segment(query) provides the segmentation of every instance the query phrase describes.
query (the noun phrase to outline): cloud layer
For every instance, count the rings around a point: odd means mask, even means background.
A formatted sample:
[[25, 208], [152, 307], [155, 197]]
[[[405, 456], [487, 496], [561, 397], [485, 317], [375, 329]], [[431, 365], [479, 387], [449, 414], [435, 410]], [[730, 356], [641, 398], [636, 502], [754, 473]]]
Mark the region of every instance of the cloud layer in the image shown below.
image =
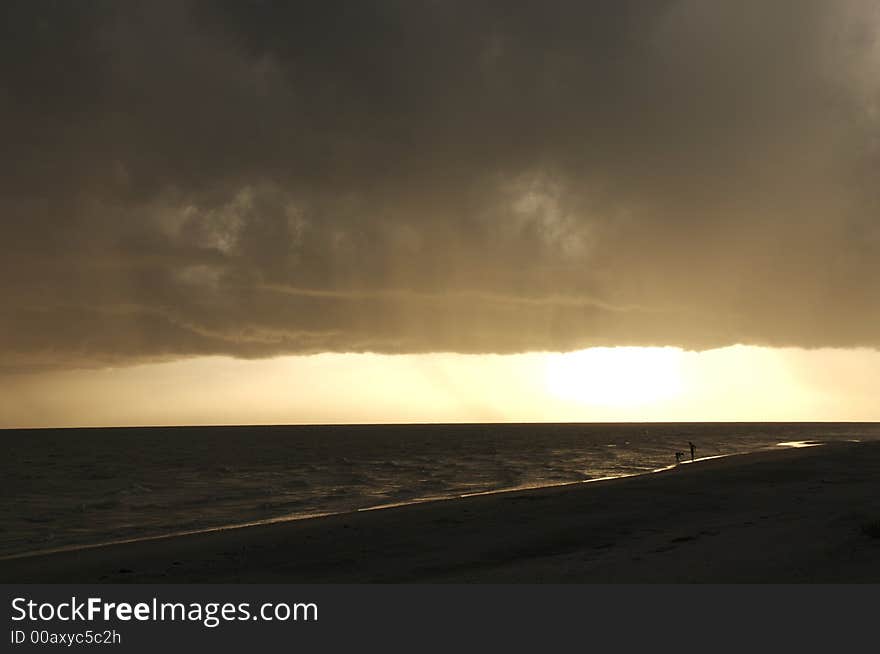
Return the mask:
[[0, 262], [0, 366], [8, 369], [102, 365], [210, 354], [254, 357], [327, 351], [428, 352], [504, 352], [576, 349], [593, 345], [673, 345], [699, 349], [735, 343], [811, 346], [880, 346], [880, 104], [880, 13], [872, 2], [676, 2], [375, 2], [4, 3], [0, 25]]

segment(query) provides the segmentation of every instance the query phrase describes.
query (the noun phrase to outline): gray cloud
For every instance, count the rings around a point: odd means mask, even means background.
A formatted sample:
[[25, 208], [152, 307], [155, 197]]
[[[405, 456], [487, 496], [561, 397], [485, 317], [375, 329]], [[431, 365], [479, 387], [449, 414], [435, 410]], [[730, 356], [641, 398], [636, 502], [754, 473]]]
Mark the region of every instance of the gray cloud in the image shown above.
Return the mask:
[[807, 346], [879, 346], [880, 265], [878, 88], [880, 15], [872, 2], [709, 2], [681, 0], [668, 2], [92, 3], [4, 2], [0, 41], [0, 135], [6, 151], [0, 165], [0, 339], [3, 368], [98, 365], [216, 353], [247, 357], [318, 351], [493, 352], [570, 349], [609, 344], [676, 345], [697, 349], [736, 343]]

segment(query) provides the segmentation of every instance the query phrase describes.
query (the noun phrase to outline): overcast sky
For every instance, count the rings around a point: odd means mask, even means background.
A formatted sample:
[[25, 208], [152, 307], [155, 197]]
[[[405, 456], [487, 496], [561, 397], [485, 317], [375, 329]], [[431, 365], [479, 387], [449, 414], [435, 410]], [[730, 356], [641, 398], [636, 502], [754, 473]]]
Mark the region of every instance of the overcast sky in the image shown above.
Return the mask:
[[698, 350], [736, 344], [843, 348], [880, 346], [880, 104], [880, 10], [872, 1], [708, 2], [703, 0], [576, 2], [46, 2], [4, 1], [0, 23], [0, 366], [7, 372], [121, 365], [202, 355], [253, 357], [321, 352], [474, 353], [574, 350], [596, 345], [668, 345]]

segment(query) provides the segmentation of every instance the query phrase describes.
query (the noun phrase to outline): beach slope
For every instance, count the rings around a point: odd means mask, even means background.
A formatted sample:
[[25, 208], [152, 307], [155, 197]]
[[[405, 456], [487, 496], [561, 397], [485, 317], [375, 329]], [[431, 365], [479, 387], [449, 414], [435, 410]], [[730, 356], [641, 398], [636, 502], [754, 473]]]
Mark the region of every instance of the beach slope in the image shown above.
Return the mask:
[[327, 582], [880, 582], [880, 442], [865, 442], [780, 450], [702, 461], [653, 474], [568, 486], [487, 495], [65, 552], [0, 560], [0, 582], [97, 582], [115, 583], [258, 582], [312, 583]]

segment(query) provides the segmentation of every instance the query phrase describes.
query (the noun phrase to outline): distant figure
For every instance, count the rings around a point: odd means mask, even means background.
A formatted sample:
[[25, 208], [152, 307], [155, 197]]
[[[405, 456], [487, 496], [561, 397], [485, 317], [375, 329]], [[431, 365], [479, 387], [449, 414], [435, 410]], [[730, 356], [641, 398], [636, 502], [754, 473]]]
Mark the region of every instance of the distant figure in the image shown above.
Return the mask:
[[695, 453], [696, 447], [693, 443], [689, 441], [690, 453], [692, 463], [695, 459]]
[[676, 465], [680, 464], [683, 457], [684, 457], [684, 453], [679, 451], [678, 450], [675, 454], [676, 461]]

